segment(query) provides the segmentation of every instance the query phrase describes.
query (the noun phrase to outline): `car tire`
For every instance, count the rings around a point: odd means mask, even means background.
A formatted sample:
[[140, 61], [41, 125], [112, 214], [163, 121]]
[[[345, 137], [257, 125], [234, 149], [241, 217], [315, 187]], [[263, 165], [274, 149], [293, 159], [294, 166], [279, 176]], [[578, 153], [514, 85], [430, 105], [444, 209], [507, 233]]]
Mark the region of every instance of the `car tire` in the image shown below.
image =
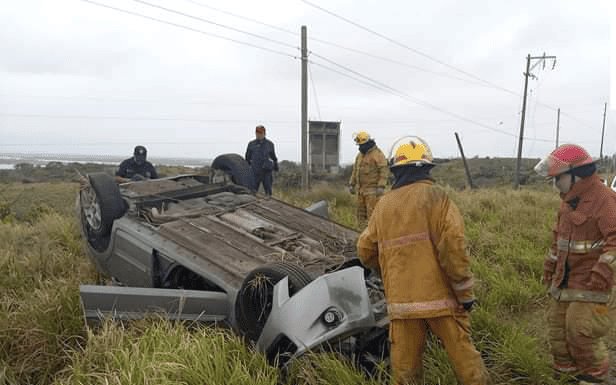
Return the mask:
[[89, 186], [80, 192], [80, 212], [82, 225], [87, 236], [88, 242], [95, 250], [103, 251], [107, 248], [114, 220], [124, 215], [127, 209], [127, 205], [120, 193], [118, 186], [110, 175], [103, 173], [88, 174]]
[[[273, 288], [283, 278], [288, 277], [289, 293], [291, 296], [311, 282], [312, 278], [300, 267], [294, 264], [283, 262], [274, 262], [253, 270], [245, 278], [237, 295], [235, 306], [237, 325], [241, 334], [254, 342], [258, 340], [271, 311], [273, 296]], [[254, 280], [259, 280], [261, 277], [263, 286], [257, 287]]]
[[241, 156], [237, 154], [224, 154], [216, 157], [212, 163], [211, 168], [216, 170], [220, 170], [229, 175], [234, 183], [252, 190], [254, 189], [254, 174], [248, 162]]

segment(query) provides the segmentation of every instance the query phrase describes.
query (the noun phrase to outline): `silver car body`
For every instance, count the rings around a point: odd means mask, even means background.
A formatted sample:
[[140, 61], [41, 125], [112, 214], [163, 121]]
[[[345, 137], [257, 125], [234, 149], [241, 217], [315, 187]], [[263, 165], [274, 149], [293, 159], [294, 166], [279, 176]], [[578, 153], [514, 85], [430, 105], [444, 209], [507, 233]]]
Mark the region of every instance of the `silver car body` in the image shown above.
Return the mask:
[[[138, 182], [121, 185], [115, 199], [126, 207], [102, 236], [92, 230], [81, 205], [92, 200], [78, 199], [81, 227], [88, 254], [100, 271], [110, 277], [119, 287], [83, 286], [81, 293], [83, 310], [88, 320], [103, 318], [133, 319], [159, 311], [171, 318], [223, 322], [242, 334], [242, 327], [238, 320], [238, 297], [248, 273], [271, 263], [297, 263], [312, 279], [295, 293], [291, 293], [289, 279], [283, 278], [272, 288], [271, 309], [256, 343], [259, 350], [270, 353], [279, 349], [280, 336], [285, 336], [294, 346], [291, 352], [299, 354], [350, 335], [358, 336], [372, 328], [386, 326], [383, 308], [384, 296], [377, 277], [361, 268], [355, 254], [356, 232], [322, 217], [275, 199], [252, 194], [234, 185], [209, 183], [204, 177], [181, 176], [162, 180]], [[106, 177], [90, 177], [92, 182], [89, 188], [99, 187]], [[328, 323], [324, 313], [331, 309], [336, 310], [327, 316], [336, 322]], [[320, 216], [325, 214], [324, 203], [317, 206]], [[186, 304], [190, 305], [190, 311], [178, 312]], [[109, 191], [118, 188], [108, 185]]]

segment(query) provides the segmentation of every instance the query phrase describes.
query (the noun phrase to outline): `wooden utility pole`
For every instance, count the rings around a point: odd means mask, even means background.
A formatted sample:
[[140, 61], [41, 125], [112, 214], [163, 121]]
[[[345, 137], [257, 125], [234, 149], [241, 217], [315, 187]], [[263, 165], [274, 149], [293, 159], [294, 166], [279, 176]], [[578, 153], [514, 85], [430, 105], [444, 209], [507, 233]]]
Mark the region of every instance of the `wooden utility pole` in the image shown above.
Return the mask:
[[604, 139], [605, 127], [606, 117], [607, 103], [605, 103], [604, 106], [603, 122], [602, 133], [600, 151], [600, 161], [603, 162], [603, 149]]
[[308, 140], [307, 111], [308, 101], [307, 66], [308, 62], [307, 51], [307, 31], [306, 26], [302, 26], [301, 29], [301, 152], [302, 174], [302, 189], [307, 191], [310, 187], [310, 173], [308, 161]]
[[557, 113], [557, 120], [556, 135], [556, 139], [555, 148], [558, 148], [559, 144], [559, 133], [560, 125], [559, 127], [560, 119], [560, 108], [558, 108]]
[[462, 147], [461, 141], [457, 132], [455, 134], [456, 139], [459, 149], [463, 162], [467, 178], [467, 182], [470, 189], [473, 189], [474, 187], [471, 176], [469, 167], [463, 150], [463, 145]]
[[[529, 72], [542, 62], [545, 69], [545, 59], [554, 59], [552, 70], [554, 68], [556, 61], [555, 62], [556, 56], [546, 56], [545, 53], [541, 56], [533, 57], [529, 53], [527, 56], [526, 70], [524, 73], [525, 80], [522, 111], [521, 118], [519, 138], [517, 159], [514, 185], [514, 189], [518, 189], [520, 184], [520, 173], [524, 133], [525, 117], [527, 100], [528, 80], [529, 76], [536, 77]], [[530, 66], [531, 60], [540, 60], [531, 68]]]
[[525, 119], [527, 96], [528, 81], [530, 68], [530, 63], [531, 57], [528, 53], [527, 58], [526, 70], [524, 74], [525, 76], [525, 80], [522, 111], [519, 138], [515, 177], [514, 188], [517, 189], [519, 188], [520, 180], [520, 175], [521, 161], [523, 140]]

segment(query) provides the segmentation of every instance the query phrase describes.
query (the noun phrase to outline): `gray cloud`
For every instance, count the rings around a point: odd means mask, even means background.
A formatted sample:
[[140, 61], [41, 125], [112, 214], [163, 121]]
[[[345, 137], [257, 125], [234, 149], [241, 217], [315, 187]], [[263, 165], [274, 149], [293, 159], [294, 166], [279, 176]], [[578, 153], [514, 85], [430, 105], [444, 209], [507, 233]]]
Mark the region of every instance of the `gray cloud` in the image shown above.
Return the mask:
[[[0, 59], [0, 145], [0, 152], [11, 150], [32, 151], [35, 146], [9, 147], [5, 144], [38, 143], [36, 150], [122, 154], [130, 150], [132, 142], [150, 143], [151, 150], [162, 155], [206, 156], [225, 151], [242, 152], [257, 121], [266, 125], [283, 158], [299, 159], [299, 61], [93, 6], [82, 2], [27, 0], [0, 11], [0, 52], [6, 53]], [[579, 141], [598, 151], [602, 102], [608, 98], [608, 18], [600, 2], [554, 1], [441, 1], [433, 3], [336, 1], [322, 4], [330, 9], [437, 58], [517, 92], [522, 92], [524, 55], [545, 52], [559, 56], [555, 71], [538, 71], [539, 81], [532, 81], [526, 133], [535, 138], [553, 138], [555, 112], [538, 104], [537, 100], [559, 107], [577, 119], [562, 116], [563, 138]], [[349, 138], [356, 129], [369, 129], [384, 148], [397, 136], [416, 132], [430, 141], [439, 156], [454, 156], [457, 151], [452, 131], [461, 132], [468, 154], [512, 156], [515, 152], [521, 97], [500, 91], [426, 73], [310, 41], [310, 50], [451, 113], [512, 134], [507, 136], [359, 83], [316, 66], [311, 67], [319, 106], [310, 90], [310, 117], [343, 121], [343, 160], [350, 161], [356, 150]], [[302, 23], [309, 26], [309, 35], [455, 77], [465, 76], [299, 3], [272, 0], [259, 3], [212, 1], [207, 3], [296, 31]], [[150, 0], [154, 2], [296, 45], [300, 38], [199, 8], [183, 1]], [[296, 55], [297, 51], [123, 1], [100, 1]], [[551, 143], [527, 142], [524, 154], [537, 157], [551, 148]], [[9, 116], [5, 114], [78, 115], [81, 119]], [[613, 125], [609, 121], [606, 149], [616, 151]], [[105, 116], [127, 117], [123, 119], [99, 119]], [[160, 118], [145, 121], [138, 117]]]

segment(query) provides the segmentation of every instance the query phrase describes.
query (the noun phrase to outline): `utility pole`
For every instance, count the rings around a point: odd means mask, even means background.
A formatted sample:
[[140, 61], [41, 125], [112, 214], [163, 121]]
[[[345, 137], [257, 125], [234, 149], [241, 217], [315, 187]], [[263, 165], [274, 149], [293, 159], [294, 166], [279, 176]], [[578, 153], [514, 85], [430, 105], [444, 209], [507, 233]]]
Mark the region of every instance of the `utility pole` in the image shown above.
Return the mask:
[[603, 162], [603, 149], [604, 139], [605, 127], [606, 117], [607, 103], [605, 103], [604, 106], [603, 122], [602, 133], [601, 141], [600, 154], [600, 161]]
[[[543, 63], [543, 68], [545, 68], [546, 59], [554, 59], [552, 69], [554, 69], [556, 62], [556, 56], [546, 56], [545, 53], [541, 56], [533, 57], [529, 54], [527, 56], [526, 71], [524, 72], [525, 80], [522, 111], [521, 118], [519, 139], [514, 186], [514, 189], [518, 189], [520, 184], [520, 174], [522, 151], [524, 135], [524, 131], [526, 107], [527, 101], [528, 79], [530, 77], [537, 78], [529, 72], [539, 64]], [[538, 60], [532, 68], [530, 66], [532, 60]]]
[[558, 148], [559, 144], [559, 134], [560, 112], [560, 108], [558, 108], [557, 113], [557, 119], [556, 136], [556, 141], [555, 148]]
[[310, 188], [310, 172], [308, 162], [308, 137], [307, 114], [308, 97], [307, 94], [308, 89], [307, 78], [307, 30], [306, 26], [302, 26], [301, 29], [301, 143], [302, 181], [302, 189], [305, 191]]
[[516, 171], [515, 176], [514, 189], [518, 189], [520, 182], [520, 173], [522, 150], [523, 141], [525, 118], [527, 95], [528, 82], [530, 67], [530, 63], [531, 57], [528, 53], [527, 58], [526, 70], [524, 74], [525, 76], [525, 81], [523, 99], [523, 105], [522, 109], [520, 131], [519, 138], [517, 159], [516, 166]]
[[460, 152], [463, 162], [467, 179], [468, 185], [470, 189], [474, 188], [470, 171], [465, 155], [463, 149], [458, 133], [456, 131], [455, 135], [456, 139]]

